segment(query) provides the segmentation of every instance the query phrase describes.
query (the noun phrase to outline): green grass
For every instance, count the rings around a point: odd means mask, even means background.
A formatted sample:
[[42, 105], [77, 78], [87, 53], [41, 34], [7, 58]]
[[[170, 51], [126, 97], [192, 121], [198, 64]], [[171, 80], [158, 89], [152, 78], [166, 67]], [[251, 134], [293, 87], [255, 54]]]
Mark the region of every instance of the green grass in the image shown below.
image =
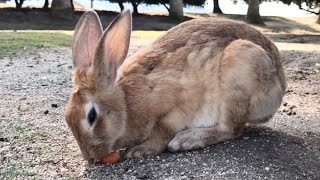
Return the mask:
[[[19, 52], [35, 48], [41, 48], [46, 47], [44, 48], [57, 47], [71, 47], [72, 37], [73, 31], [20, 31], [16, 32], [12, 31], [0, 31], [0, 59], [4, 57], [13, 57]], [[152, 40], [162, 35], [166, 31], [135, 31], [131, 34], [133, 38], [144, 39], [148, 39]]]
[[55, 155], [55, 151], [49, 146], [45, 145], [43, 147], [42, 145], [39, 149], [40, 155], [46, 157], [53, 157]]
[[42, 139], [44, 139], [48, 138], [48, 134], [44, 131], [37, 131], [33, 132], [29, 134], [22, 134], [24, 135], [22, 139], [28, 141], [32, 142], [35, 141]]
[[17, 53], [26, 49], [38, 48], [47, 47], [58, 47], [69, 46], [71, 45], [72, 37], [70, 34], [63, 33], [59, 32], [55, 32], [43, 31], [45, 32], [38, 31], [32, 32], [34, 31], [16, 32], [11, 32], [5, 31], [7, 32], [0, 32], [0, 58], [7, 57], [11, 57], [15, 55]]
[[21, 133], [24, 133], [27, 128], [24, 126], [20, 125], [16, 125], [14, 126], [15, 132]]
[[9, 138], [11, 136], [13, 137], [14, 135], [23, 134], [27, 131], [28, 131], [27, 126], [25, 126], [25, 125], [12, 122], [6, 122], [4, 121], [0, 123], [0, 136], [5, 136], [5, 134], [10, 133], [10, 134]]
[[[1, 173], [0, 178], [11, 180], [20, 179], [25, 179], [25, 178], [30, 179], [36, 179], [36, 177], [37, 173], [33, 171], [24, 169], [20, 167], [18, 167], [19, 165], [12, 164], [9, 168], [5, 169], [4, 174], [2, 174]], [[22, 178], [23, 176], [24, 178]]]
[[11, 180], [12, 179], [16, 179], [19, 174], [18, 171], [19, 170], [13, 167], [12, 167], [10, 168], [9, 169], [5, 174], [5, 177]]

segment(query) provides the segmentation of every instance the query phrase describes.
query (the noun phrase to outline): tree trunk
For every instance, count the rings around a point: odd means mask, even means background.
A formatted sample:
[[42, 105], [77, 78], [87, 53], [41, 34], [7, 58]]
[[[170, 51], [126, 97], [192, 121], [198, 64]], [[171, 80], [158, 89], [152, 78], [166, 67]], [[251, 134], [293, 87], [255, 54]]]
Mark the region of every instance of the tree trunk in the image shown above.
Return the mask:
[[16, 9], [21, 9], [23, 4], [24, 0], [15, 0], [16, 5]]
[[220, 8], [219, 4], [219, 0], [213, 0], [214, 2], [214, 6], [213, 13], [216, 13], [223, 14], [222, 10]]
[[49, 7], [49, 0], [45, 0], [44, 6], [43, 7], [44, 9], [48, 9]]
[[320, 9], [319, 12], [318, 18], [316, 22], [316, 23], [320, 24]]
[[170, 0], [170, 6], [169, 15], [171, 18], [178, 19], [183, 19], [183, 0]]
[[118, 2], [120, 9], [122, 12], [124, 10], [124, 6], [122, 2]]
[[167, 9], [168, 13], [170, 13], [170, 8], [164, 3], [161, 4]]
[[91, 0], [91, 9], [93, 9], [93, 0]]
[[72, 19], [73, 17], [74, 12], [72, 8], [72, 4], [71, 1], [63, 0], [53, 0], [52, 3], [51, 7], [52, 11], [52, 14], [54, 17], [66, 19]]
[[259, 6], [260, 0], [248, 0], [248, 8], [247, 15], [246, 19], [247, 17], [247, 22], [254, 24], [263, 24], [259, 11]]
[[74, 11], [75, 10], [73, 0], [70, 0], [72, 10]]
[[138, 7], [139, 3], [131, 2], [133, 9], [133, 13], [134, 15], [138, 15], [139, 14], [138, 10]]

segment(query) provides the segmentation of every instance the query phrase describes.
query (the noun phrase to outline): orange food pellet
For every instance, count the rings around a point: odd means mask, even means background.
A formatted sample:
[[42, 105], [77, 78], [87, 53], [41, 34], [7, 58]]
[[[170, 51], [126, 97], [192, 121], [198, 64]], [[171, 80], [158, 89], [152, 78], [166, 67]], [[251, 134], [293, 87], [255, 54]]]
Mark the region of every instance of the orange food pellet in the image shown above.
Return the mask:
[[118, 151], [114, 151], [116, 152], [113, 152], [105, 156], [100, 162], [103, 164], [114, 164], [118, 162], [119, 162], [121, 157], [120, 156], [120, 152]]

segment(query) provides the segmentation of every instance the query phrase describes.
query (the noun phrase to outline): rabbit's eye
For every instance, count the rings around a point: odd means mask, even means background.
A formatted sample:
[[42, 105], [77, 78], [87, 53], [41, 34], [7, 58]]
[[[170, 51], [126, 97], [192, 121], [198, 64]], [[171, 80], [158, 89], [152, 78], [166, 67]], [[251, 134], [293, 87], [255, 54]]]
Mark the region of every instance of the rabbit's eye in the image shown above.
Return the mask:
[[91, 126], [93, 124], [96, 118], [96, 112], [94, 108], [93, 108], [89, 111], [88, 116], [89, 117], [87, 117], [90, 124]]

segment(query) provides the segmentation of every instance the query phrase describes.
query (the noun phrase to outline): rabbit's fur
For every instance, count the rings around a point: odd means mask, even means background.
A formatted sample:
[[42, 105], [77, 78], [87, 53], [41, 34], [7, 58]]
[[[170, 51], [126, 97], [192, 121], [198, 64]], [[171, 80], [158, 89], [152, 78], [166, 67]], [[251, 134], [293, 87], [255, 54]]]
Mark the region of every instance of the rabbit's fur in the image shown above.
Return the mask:
[[97, 161], [112, 151], [122, 148], [129, 148], [127, 158], [159, 154], [167, 148], [171, 151], [189, 150], [203, 147], [241, 136], [246, 123], [260, 123], [268, 121], [276, 112], [281, 103], [286, 87], [282, 64], [278, 50], [270, 40], [254, 29], [244, 24], [228, 20], [217, 20], [213, 18], [191, 20], [174, 27], [148, 47], [138, 52], [125, 60], [129, 47], [131, 28], [131, 11], [124, 11], [113, 21], [106, 31], [102, 32], [100, 21], [95, 11], [88, 11], [80, 19], [75, 30], [73, 49], [73, 59], [74, 69], [73, 82], [74, 86], [66, 112], [66, 120], [74, 135], [86, 160]]

